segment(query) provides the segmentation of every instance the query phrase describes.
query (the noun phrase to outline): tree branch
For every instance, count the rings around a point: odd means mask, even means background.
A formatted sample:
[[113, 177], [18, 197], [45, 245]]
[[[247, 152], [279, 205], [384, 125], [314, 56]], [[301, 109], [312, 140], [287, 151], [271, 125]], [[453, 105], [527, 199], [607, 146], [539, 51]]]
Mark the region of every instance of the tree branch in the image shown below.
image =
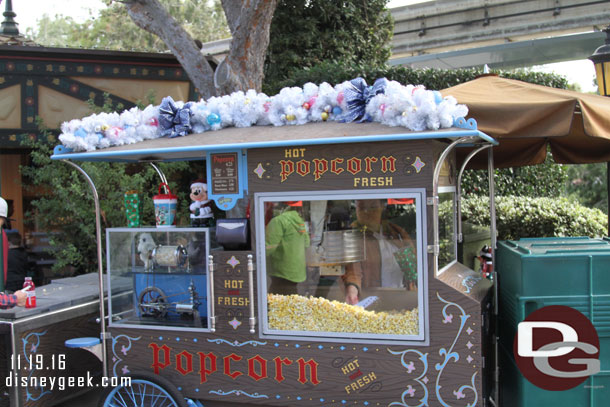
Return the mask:
[[220, 0], [231, 32], [233, 34], [239, 21], [240, 14], [242, 9], [247, 6], [243, 3], [248, 0]]
[[[229, 24], [233, 37], [229, 54], [225, 62], [226, 70], [224, 81], [217, 81], [217, 89], [222, 92], [238, 89], [244, 90], [253, 89], [260, 91], [262, 87], [264, 62], [269, 40], [270, 25], [277, 5], [277, 0], [246, 0], [239, 2], [224, 0], [222, 2], [227, 20], [232, 20]], [[239, 17], [235, 18], [238, 6], [240, 8]]]
[[125, 7], [127, 8], [128, 14], [137, 26], [160, 37], [176, 57], [185, 70], [190, 79], [201, 95], [206, 99], [217, 94], [213, 82], [213, 70], [199, 49], [190, 35], [167, 11], [157, 0], [124, 0]]
[[193, 39], [157, 0], [120, 0], [126, 7], [129, 15], [137, 26], [160, 37], [179, 61], [202, 96], [206, 99], [217, 94], [228, 94], [237, 90], [253, 89], [260, 91], [262, 87], [264, 62], [269, 40], [270, 24], [279, 0], [221, 0], [222, 4], [233, 38], [228, 56], [217, 69], [216, 78], [214, 72]]

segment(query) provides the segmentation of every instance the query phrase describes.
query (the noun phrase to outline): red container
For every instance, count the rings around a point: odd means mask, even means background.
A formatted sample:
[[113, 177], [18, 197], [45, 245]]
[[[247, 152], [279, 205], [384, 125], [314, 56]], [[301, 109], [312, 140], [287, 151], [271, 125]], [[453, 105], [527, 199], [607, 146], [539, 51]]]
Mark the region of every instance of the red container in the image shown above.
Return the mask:
[[33, 282], [31, 277], [25, 277], [25, 280], [23, 285], [23, 289], [26, 290], [27, 297], [26, 300], [25, 308], [35, 308], [36, 306], [36, 299], [35, 286]]

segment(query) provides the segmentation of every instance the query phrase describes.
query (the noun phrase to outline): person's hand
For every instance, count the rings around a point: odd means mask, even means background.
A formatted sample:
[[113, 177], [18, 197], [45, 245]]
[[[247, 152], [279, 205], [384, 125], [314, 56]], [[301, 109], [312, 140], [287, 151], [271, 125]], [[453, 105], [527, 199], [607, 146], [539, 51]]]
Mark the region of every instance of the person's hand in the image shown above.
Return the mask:
[[25, 306], [27, 295], [26, 293], [20, 290], [19, 290], [14, 293], [14, 294], [17, 298], [17, 306], [21, 306], [21, 307]]
[[348, 285], [346, 288], [346, 295], [345, 302], [349, 304], [354, 305], [358, 303], [359, 302], [358, 295], [358, 288], [353, 285]]

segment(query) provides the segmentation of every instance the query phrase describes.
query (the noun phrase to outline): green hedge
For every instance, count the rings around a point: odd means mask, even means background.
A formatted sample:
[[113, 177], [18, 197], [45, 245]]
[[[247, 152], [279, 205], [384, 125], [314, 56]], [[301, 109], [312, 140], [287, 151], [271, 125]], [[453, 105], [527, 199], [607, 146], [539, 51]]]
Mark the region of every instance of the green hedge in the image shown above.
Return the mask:
[[[511, 240], [529, 237], [557, 237], [580, 236], [600, 237], [607, 234], [608, 219], [602, 211], [585, 207], [566, 198], [547, 198], [515, 197], [496, 197], [496, 214], [498, 234], [498, 240]], [[488, 197], [475, 196], [462, 199], [462, 221], [480, 225], [488, 226], [490, 222], [489, 205]]]
[[[268, 78], [263, 85], [263, 91], [270, 95], [277, 94], [282, 88], [295, 86], [302, 87], [305, 83], [310, 82], [317, 84], [324, 82], [334, 85], [358, 77], [362, 77], [371, 85], [376, 79], [384, 77], [404, 84], [423, 85], [430, 90], [440, 90], [475, 79], [479, 75], [483, 73], [482, 68], [470, 69], [453, 69], [449, 70], [428, 68], [424, 69], [414, 69], [409, 67], [388, 65], [380, 67], [367, 64], [360, 64], [336, 62], [322, 62], [312, 67], [293, 71], [283, 80], [275, 80]], [[508, 71], [498, 70], [491, 71], [503, 77], [556, 88], [567, 89], [568, 83], [566, 78], [556, 74], [536, 72], [525, 70]]]
[[[519, 196], [542, 197], [555, 197], [566, 196], [565, 191], [568, 180], [568, 166], [555, 163], [549, 148], [545, 162], [538, 165], [497, 169], [494, 172], [495, 192], [496, 196]], [[483, 196], [489, 196], [488, 170], [466, 170], [462, 179], [461, 187], [465, 194]]]

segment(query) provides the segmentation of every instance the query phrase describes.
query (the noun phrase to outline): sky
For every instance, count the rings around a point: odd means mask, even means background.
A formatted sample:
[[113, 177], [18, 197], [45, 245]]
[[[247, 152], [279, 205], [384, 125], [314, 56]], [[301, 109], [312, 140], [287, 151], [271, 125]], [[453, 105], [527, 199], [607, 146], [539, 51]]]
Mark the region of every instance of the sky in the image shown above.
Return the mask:
[[[59, 0], [55, 1], [47, 0], [13, 0], [13, 10], [17, 15], [15, 19], [19, 24], [20, 33], [25, 33], [28, 27], [34, 28], [38, 19], [45, 14], [53, 16], [58, 14], [71, 17], [80, 22], [93, 17], [98, 11], [107, 6], [100, 0]], [[565, 62], [535, 67], [535, 71], [552, 72], [566, 76], [570, 83], [578, 83], [583, 92], [591, 92], [595, 90], [593, 83], [595, 76], [593, 65], [588, 59], [579, 61]], [[429, 0], [390, 0], [387, 7], [395, 7], [424, 2]], [[5, 4], [2, 4], [2, 12]]]

